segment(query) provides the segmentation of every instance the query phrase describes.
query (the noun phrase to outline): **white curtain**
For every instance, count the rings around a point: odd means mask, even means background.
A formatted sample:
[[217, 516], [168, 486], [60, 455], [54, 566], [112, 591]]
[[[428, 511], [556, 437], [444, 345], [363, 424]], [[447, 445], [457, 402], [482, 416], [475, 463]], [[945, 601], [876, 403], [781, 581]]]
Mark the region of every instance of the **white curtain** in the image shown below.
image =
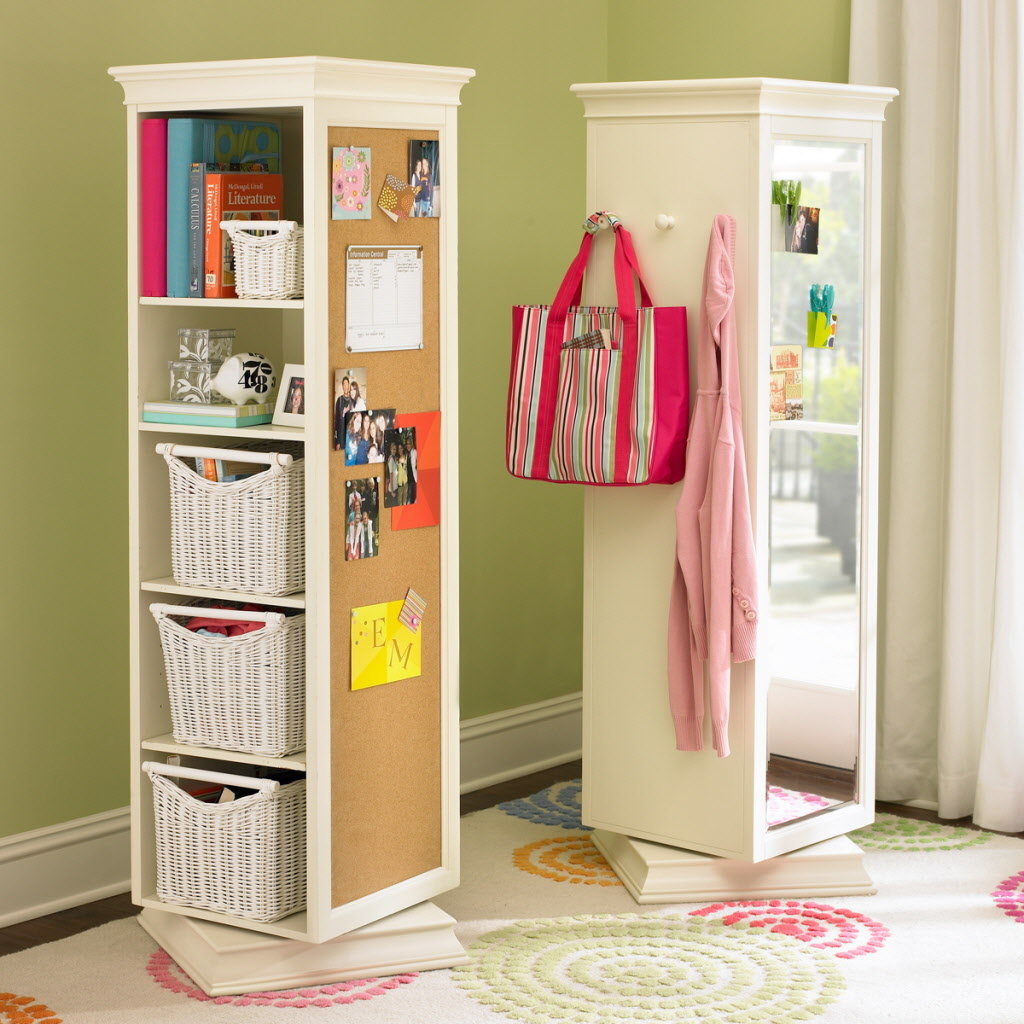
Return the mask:
[[1024, 640], [1024, 190], [1020, 98], [1024, 75], [1019, 0], [852, 0], [850, 82], [895, 86], [901, 91], [886, 117], [883, 258], [883, 462], [879, 673], [878, 798], [934, 803], [943, 817], [971, 816], [985, 828], [1024, 831], [1024, 642], [1018, 655], [1015, 640]]

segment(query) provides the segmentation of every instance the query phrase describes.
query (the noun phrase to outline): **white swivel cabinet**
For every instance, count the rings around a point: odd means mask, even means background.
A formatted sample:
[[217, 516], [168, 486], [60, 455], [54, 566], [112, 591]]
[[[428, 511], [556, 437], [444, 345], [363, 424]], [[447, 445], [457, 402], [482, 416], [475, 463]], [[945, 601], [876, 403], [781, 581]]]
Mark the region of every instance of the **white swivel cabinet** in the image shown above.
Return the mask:
[[[868, 891], [858, 849], [844, 834], [873, 821], [877, 556], [878, 360], [881, 129], [894, 90], [768, 79], [586, 84], [571, 87], [585, 107], [588, 144], [587, 210], [612, 210], [630, 230], [655, 303], [687, 306], [692, 358], [695, 352], [703, 268], [714, 215], [736, 218], [736, 307], [745, 442], [757, 560], [759, 621], [758, 657], [731, 669], [730, 757], [716, 757], [708, 730], [702, 753], [676, 751], [666, 692], [666, 628], [675, 539], [674, 511], [681, 486], [587, 490], [585, 501], [584, 821], [596, 829], [595, 840], [639, 901]], [[818, 253], [783, 251], [783, 218], [772, 202], [772, 180], [801, 181], [800, 205], [819, 210]], [[802, 363], [802, 418], [773, 419], [770, 410], [772, 352], [784, 364], [783, 346], [797, 346]], [[810, 287], [833, 284], [838, 328], [833, 348], [806, 347]], [[607, 264], [592, 279], [611, 280]], [[591, 290], [589, 301], [611, 300]], [[800, 407], [794, 390], [789, 415]]]
[[[458, 757], [457, 244], [456, 116], [461, 88], [473, 75], [472, 70], [317, 57], [117, 67], [109, 71], [124, 89], [128, 130], [128, 316], [130, 432], [132, 891], [143, 925], [210, 994], [252, 991], [446, 966], [465, 960], [450, 918], [428, 902], [459, 881]], [[140, 124], [145, 118], [218, 116], [274, 119], [281, 124], [286, 217], [305, 226], [305, 290], [302, 299], [264, 300], [142, 297], [140, 285]], [[296, 770], [306, 778], [306, 907], [277, 921], [263, 922], [162, 902], [156, 897], [153, 790], [140, 765], [176, 757], [183, 764], [226, 772], [262, 766]], [[305, 612], [305, 749], [280, 759], [182, 744], [172, 734], [160, 641], [148, 606], [155, 602], [185, 603], [194, 598], [238, 599]], [[305, 465], [305, 591], [279, 598], [178, 586], [171, 573], [167, 467], [154, 448], [159, 443], [221, 447], [250, 441], [303, 446]], [[440, 412], [439, 525], [393, 530], [390, 509], [380, 508], [380, 555], [359, 561], [345, 560], [346, 480], [380, 475], [380, 466], [348, 466], [332, 440], [335, 370], [352, 366], [367, 370], [374, 405], [404, 413]], [[167, 362], [176, 357], [179, 327], [235, 328], [236, 350], [261, 352], [279, 369], [290, 363], [305, 367], [305, 425], [223, 429], [142, 422], [142, 403], [168, 399]], [[423, 246], [423, 345], [408, 352], [347, 352], [345, 308], [346, 252], [348, 244]], [[352, 688], [349, 664], [351, 610], [402, 600], [411, 586], [425, 599], [420, 676], [358, 690]], [[440, 217], [394, 220], [376, 207], [386, 173], [406, 180], [411, 140], [439, 140], [443, 205]], [[370, 220], [331, 219], [332, 149], [369, 146], [372, 156]]]

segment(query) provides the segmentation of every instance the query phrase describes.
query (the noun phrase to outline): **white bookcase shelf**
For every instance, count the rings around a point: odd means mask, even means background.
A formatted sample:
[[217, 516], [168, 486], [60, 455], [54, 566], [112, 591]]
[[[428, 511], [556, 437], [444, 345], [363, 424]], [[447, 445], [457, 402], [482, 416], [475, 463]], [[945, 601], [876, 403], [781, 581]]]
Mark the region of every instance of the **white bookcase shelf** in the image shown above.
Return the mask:
[[177, 595], [184, 599], [198, 598], [222, 601], [240, 600], [252, 603], [273, 605], [290, 608], [304, 608], [306, 603], [305, 593], [298, 593], [277, 597], [268, 597], [263, 595], [245, 594], [230, 591], [205, 588], [181, 586], [174, 581], [173, 577], [168, 576], [159, 578], [149, 579], [140, 582], [140, 589], [157, 594], [166, 594]]
[[307, 761], [304, 750], [284, 757], [276, 758], [178, 743], [170, 733], [144, 739], [140, 745], [146, 750], [194, 758], [206, 758], [230, 761], [241, 764], [269, 766], [305, 772], [307, 768]]
[[141, 431], [153, 433], [184, 435], [198, 435], [218, 439], [217, 444], [226, 447], [254, 438], [274, 440], [302, 441], [306, 438], [304, 429], [291, 426], [269, 424], [253, 427], [220, 429], [183, 424], [166, 424], [140, 421], [137, 428]]
[[303, 310], [304, 306], [304, 299], [272, 300], [240, 299], [236, 298], [212, 299], [205, 298], [187, 299], [167, 297], [143, 296], [139, 298], [139, 306], [163, 306], [192, 309], [201, 308], [227, 308], [235, 310], [244, 308], [261, 309]]
[[[209, 992], [245, 991], [350, 976], [355, 963], [368, 974], [445, 967], [465, 959], [448, 917], [426, 902], [459, 884], [458, 762], [457, 236], [457, 111], [460, 91], [472, 70], [320, 57], [114, 67], [109, 71], [123, 88], [127, 112], [129, 409], [132, 416], [129, 479], [132, 870], [134, 900], [146, 910], [139, 920]], [[281, 126], [286, 217], [305, 226], [304, 298], [279, 301], [165, 298], [141, 296], [140, 140], [143, 119], [184, 117], [273, 117]], [[263, 765], [305, 773], [307, 898], [304, 911], [269, 924], [158, 901], [154, 812], [150, 780], [139, 766], [172, 756], [187, 766], [214, 763], [221, 772]], [[177, 743], [173, 737], [162, 651], [149, 605], [175, 599], [246, 600], [264, 607], [303, 610], [306, 621], [305, 674], [306, 750], [283, 758], [263, 757]], [[278, 598], [178, 585], [171, 574], [168, 468], [154, 448], [163, 441], [224, 448], [246, 441], [301, 443], [305, 465], [305, 591]], [[334, 374], [340, 367], [372, 367], [375, 403], [410, 413], [441, 411], [440, 523], [394, 535], [381, 495], [380, 534], [390, 545], [371, 561], [345, 562], [345, 480], [381, 471], [367, 466], [347, 468], [333, 442]], [[182, 327], [235, 328], [235, 350], [260, 352], [281, 371], [286, 363], [306, 368], [306, 425], [233, 429], [141, 422], [143, 402], [168, 400], [167, 362], [177, 358], [177, 330]], [[424, 351], [351, 357], [344, 350], [344, 246], [354, 241], [377, 245], [420, 241], [431, 272], [424, 277]], [[332, 147], [372, 145], [381, 158], [373, 167], [373, 200], [414, 139], [438, 139], [444, 200], [441, 217], [395, 223], [375, 208], [373, 221], [347, 222], [331, 218]], [[402, 598], [409, 586], [434, 588], [421, 678], [357, 692], [350, 685], [348, 624], [352, 608]], [[300, 942], [269, 957], [267, 944], [223, 940], [225, 925], [233, 933]], [[421, 937], [413, 946], [399, 920], [404, 915], [413, 915]], [[394, 704], [416, 694], [406, 715]], [[416, 544], [425, 554], [406, 559]], [[373, 928], [362, 951], [361, 934]]]

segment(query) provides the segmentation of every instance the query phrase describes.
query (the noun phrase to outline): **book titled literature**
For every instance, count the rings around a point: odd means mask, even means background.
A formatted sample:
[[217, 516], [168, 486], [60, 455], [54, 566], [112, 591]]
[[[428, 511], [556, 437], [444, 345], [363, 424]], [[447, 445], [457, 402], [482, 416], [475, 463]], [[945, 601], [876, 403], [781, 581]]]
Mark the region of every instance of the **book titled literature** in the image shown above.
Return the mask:
[[221, 220], [280, 220], [283, 213], [283, 175], [276, 173], [242, 172], [208, 172], [205, 176], [205, 201], [204, 224], [205, 252], [204, 297], [209, 298], [236, 297], [231, 238], [219, 227]]

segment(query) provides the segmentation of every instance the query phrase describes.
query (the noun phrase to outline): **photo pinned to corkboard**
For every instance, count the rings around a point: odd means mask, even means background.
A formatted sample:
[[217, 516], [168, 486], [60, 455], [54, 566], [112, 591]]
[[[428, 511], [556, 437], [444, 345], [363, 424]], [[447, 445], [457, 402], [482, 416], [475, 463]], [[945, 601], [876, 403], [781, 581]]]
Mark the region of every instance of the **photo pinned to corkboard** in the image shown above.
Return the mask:
[[346, 466], [379, 463], [384, 461], [386, 448], [386, 433], [394, 427], [396, 413], [394, 409], [358, 410], [349, 411], [344, 417], [345, 443], [345, 462]]
[[411, 215], [415, 217], [439, 217], [441, 200], [439, 153], [439, 140], [409, 140], [409, 182], [414, 194], [414, 203]]
[[369, 400], [367, 367], [351, 367], [334, 370], [334, 406], [333, 447], [337, 452], [345, 446], [345, 418], [348, 413], [354, 411], [365, 411]]
[[391, 530], [396, 531], [440, 525], [441, 505], [441, 411], [429, 411], [420, 413], [401, 413], [396, 418], [396, 428], [413, 428], [415, 432], [415, 458], [412, 465], [412, 497], [409, 505], [395, 506], [391, 509]]
[[416, 499], [416, 469], [417, 465], [416, 432], [415, 427], [392, 428], [385, 432], [385, 487], [384, 506], [388, 508], [413, 504]]
[[380, 514], [378, 481], [375, 477], [359, 479], [350, 479], [345, 482], [346, 500], [346, 519], [345, 560], [349, 561], [375, 557], [380, 553]]

